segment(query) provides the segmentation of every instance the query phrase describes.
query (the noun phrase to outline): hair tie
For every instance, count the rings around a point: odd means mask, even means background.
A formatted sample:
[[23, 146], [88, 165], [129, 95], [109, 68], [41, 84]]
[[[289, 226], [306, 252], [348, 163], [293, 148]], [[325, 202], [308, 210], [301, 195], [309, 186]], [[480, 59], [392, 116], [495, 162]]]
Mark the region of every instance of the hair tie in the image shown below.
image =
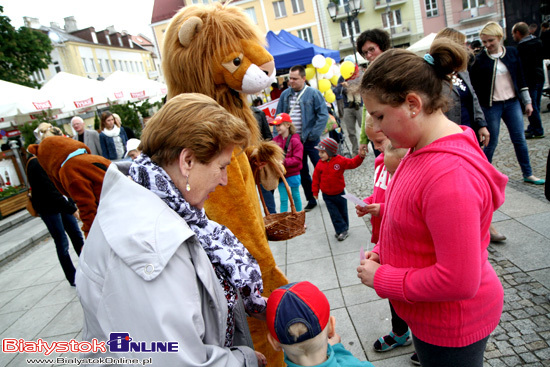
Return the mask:
[[423, 58], [424, 58], [425, 61], [429, 64], [433, 66], [434, 66], [434, 60], [433, 56], [428, 53], [426, 53]]

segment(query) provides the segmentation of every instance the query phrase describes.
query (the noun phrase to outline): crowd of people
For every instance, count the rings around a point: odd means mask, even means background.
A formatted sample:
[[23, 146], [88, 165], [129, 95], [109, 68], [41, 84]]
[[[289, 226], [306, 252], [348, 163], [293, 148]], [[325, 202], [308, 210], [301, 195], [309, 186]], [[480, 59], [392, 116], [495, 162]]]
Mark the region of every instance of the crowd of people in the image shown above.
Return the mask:
[[[499, 24], [490, 21], [480, 30], [481, 48], [467, 48], [465, 34], [447, 27], [441, 30], [424, 57], [402, 49], [392, 49], [389, 35], [381, 29], [366, 30], [358, 38], [356, 47], [369, 64], [338, 84], [338, 92], [343, 95], [343, 125], [352, 144], [352, 158], [339, 155], [339, 141], [322, 135], [331, 112], [320, 91], [307, 85], [305, 68], [299, 64], [290, 68], [287, 89], [274, 86], [270, 97], [279, 99], [274, 120], [268, 123], [256, 100], [251, 108], [264, 140], [272, 140], [284, 153], [282, 164], [296, 210], [309, 212], [316, 209], [321, 192], [339, 242], [348, 238], [349, 222], [343, 171], [361, 166], [371, 141], [375, 153], [373, 193], [355, 208], [357, 216], [371, 215], [373, 249], [365, 254], [356, 270], [360, 281], [390, 303], [391, 330], [373, 342], [374, 351], [383, 352], [415, 343], [411, 363], [424, 366], [482, 366], [487, 339], [499, 323], [504, 301], [503, 287], [488, 259], [488, 244], [507, 240], [491, 224], [493, 213], [504, 203], [507, 178], [491, 164], [499, 139], [501, 120], [506, 124], [525, 184], [541, 185], [546, 183], [531, 170], [527, 140], [545, 138], [540, 116], [545, 46], [523, 21], [511, 28], [517, 47], [503, 46], [504, 31]], [[142, 340], [175, 340], [184, 346], [177, 353], [155, 354], [158, 365], [265, 366], [271, 361], [254, 349], [245, 317], [266, 321], [271, 347], [284, 352], [287, 366], [373, 366], [358, 360], [342, 345], [326, 296], [311, 282], [292, 283], [275, 289], [265, 298], [260, 266], [242, 242], [225, 226], [206, 217], [204, 204], [217, 187], [231, 185], [226, 172], [235, 151], [244, 151], [251, 139], [247, 124], [204, 94], [186, 93], [172, 97], [149, 121], [139, 140], [121, 124], [121, 117], [108, 111], [101, 113], [100, 132], [86, 128], [82, 117], [72, 118], [73, 138], [85, 147], [70, 153], [66, 161], [79, 154], [99, 155], [116, 164], [104, 165], [100, 202], [85, 243], [77, 224], [79, 203], [63, 196], [37, 159], [31, 159], [27, 167], [33, 203], [54, 239], [59, 260], [68, 282], [76, 287], [84, 312], [83, 340], [109, 340], [109, 332], [124, 330]], [[39, 132], [39, 142], [63, 133], [52, 125]], [[279, 211], [288, 212], [288, 194], [281, 180]], [[273, 192], [260, 186], [271, 214], [276, 211]], [[79, 258], [78, 270], [72, 265], [66, 231]], [[523, 112], [528, 116], [529, 126], [524, 130]], [[85, 357], [106, 357], [90, 351]], [[131, 309], [116, 306], [131, 303]], [[300, 186], [305, 196], [303, 207]]]

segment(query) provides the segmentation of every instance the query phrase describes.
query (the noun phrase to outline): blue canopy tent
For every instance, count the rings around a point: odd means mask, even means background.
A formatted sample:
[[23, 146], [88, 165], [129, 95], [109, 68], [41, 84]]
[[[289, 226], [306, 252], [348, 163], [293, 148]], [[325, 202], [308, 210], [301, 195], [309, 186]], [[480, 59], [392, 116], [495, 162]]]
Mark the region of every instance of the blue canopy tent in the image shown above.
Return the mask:
[[[313, 57], [318, 54], [322, 54], [326, 57], [329, 56], [333, 58], [336, 62], [340, 61], [339, 51], [336, 51], [325, 49], [302, 40], [283, 30], [282, 30], [278, 36], [270, 30], [267, 34], [266, 38], [268, 45], [267, 50], [275, 58], [275, 65], [277, 69], [287, 69], [295, 65], [305, 65], [310, 64]], [[286, 39], [280, 37], [284, 32]]]
[[326, 57], [330, 57], [335, 60], [336, 63], [340, 62], [340, 53], [339, 51], [327, 49], [310, 43], [284, 30], [281, 30], [278, 35], [279, 38], [294, 46], [299, 47], [313, 47], [315, 51], [315, 54], [320, 54]]

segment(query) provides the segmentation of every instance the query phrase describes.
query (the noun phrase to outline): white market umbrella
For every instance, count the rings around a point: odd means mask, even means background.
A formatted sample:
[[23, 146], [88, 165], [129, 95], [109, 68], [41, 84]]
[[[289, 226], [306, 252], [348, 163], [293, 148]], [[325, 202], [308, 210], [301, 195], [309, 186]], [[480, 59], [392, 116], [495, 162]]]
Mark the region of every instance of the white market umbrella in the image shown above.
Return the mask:
[[410, 51], [411, 51], [421, 56], [428, 52], [430, 47], [436, 36], [436, 33], [430, 33], [430, 34], [421, 39], [413, 44], [406, 49]]
[[161, 96], [161, 97], [167, 94], [167, 88], [165, 84], [149, 79], [140, 75], [137, 75], [121, 71], [116, 71], [106, 78], [102, 83], [104, 87], [107, 91], [109, 96], [109, 100], [114, 101], [129, 101], [142, 100], [148, 98]]
[[64, 72], [59, 72], [40, 89], [61, 98], [64, 102], [65, 106], [61, 112], [72, 112], [89, 108], [95, 106], [108, 103], [107, 92], [99, 81]]
[[64, 105], [61, 99], [57, 98], [56, 96], [44, 91], [31, 88], [6, 81], [0, 80], [0, 122], [5, 121], [15, 121], [19, 123], [29, 121], [33, 119], [33, 114], [39, 113], [46, 110], [59, 111]]

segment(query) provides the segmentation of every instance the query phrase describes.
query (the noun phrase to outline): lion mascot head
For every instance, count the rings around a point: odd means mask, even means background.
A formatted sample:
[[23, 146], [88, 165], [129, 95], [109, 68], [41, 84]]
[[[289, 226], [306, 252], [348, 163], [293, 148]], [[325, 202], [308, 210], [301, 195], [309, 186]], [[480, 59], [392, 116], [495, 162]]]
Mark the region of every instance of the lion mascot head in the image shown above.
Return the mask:
[[244, 95], [256, 93], [270, 86], [275, 79], [275, 65], [272, 57], [263, 46], [264, 39], [250, 19], [237, 7], [216, 3], [210, 6], [189, 6], [184, 8], [173, 17], [165, 33], [163, 52], [163, 70], [168, 89], [168, 98], [183, 93], [202, 93], [211, 97], [232, 114], [244, 120], [252, 133], [250, 143], [255, 144], [259, 136], [258, 126]]

